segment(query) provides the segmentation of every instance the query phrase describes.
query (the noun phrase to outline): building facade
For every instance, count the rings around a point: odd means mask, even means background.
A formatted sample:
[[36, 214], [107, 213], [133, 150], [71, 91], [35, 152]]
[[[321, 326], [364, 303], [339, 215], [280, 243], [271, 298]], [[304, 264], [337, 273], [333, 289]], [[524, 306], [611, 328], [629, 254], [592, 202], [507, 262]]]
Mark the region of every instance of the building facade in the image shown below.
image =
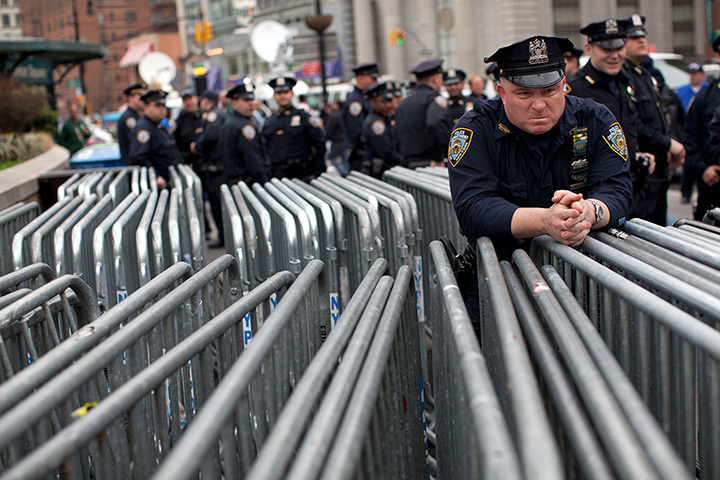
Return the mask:
[[0, 37], [18, 37], [22, 35], [22, 29], [20, 28], [18, 0], [0, 0]]

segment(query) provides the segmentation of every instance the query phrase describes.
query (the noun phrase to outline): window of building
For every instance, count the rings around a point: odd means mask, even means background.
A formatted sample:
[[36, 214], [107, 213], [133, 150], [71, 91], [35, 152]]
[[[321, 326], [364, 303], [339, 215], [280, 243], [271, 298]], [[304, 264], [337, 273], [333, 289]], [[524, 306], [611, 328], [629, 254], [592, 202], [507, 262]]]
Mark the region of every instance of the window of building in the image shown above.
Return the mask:
[[64, 19], [62, 18], [60, 18], [60, 28], [63, 29], [64, 27]]
[[107, 37], [105, 32], [103, 31], [101, 31], [100, 34], [100, 42], [104, 44], [105, 43], [107, 42]]
[[7, 14], [3, 14], [2, 17], [2, 26], [6, 27], [10, 26], [10, 16]]
[[8, 5], [8, 1], [6, 0], [0, 0], [0, 6], [6, 6]]
[[98, 12], [97, 17], [98, 24], [101, 26], [103, 26], [105, 21], [105, 17], [104, 12]]
[[153, 25], [157, 25], [163, 22], [163, 16], [162, 12], [153, 11], [152, 13], [151, 11], [151, 24]]
[[52, 31], [52, 27], [51, 22], [48, 22], [47, 27], [48, 34], [49, 33], [53, 32]]
[[111, 34], [111, 41], [115, 41], [116, 39], [116, 34], [117, 33], [113, 32]]
[[114, 12], [111, 10], [109, 13], [109, 18], [110, 22], [113, 22], [114, 20]]
[[117, 62], [119, 60], [119, 56], [118, 53], [114, 53], [113, 56], [113, 60]]
[[628, 18], [635, 13], [639, 13], [640, 9], [638, 0], [617, 0], [617, 18]]
[[239, 74], [238, 62], [237, 57], [228, 57], [226, 61], [227, 65], [227, 73], [230, 78]]
[[128, 10], [125, 15], [125, 19], [127, 24], [133, 23], [137, 20], [136, 13], [134, 10]]

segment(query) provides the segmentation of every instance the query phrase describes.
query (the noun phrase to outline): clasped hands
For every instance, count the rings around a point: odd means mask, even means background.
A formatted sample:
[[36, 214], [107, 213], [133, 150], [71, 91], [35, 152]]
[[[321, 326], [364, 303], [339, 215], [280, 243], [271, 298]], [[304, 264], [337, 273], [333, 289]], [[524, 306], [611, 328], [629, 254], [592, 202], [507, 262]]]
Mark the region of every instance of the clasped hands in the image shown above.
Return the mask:
[[557, 190], [552, 197], [553, 205], [544, 211], [542, 222], [546, 233], [558, 242], [568, 246], [576, 246], [582, 244], [589, 232], [595, 220], [595, 208], [592, 202], [584, 199], [582, 194], [578, 194], [567, 190]]

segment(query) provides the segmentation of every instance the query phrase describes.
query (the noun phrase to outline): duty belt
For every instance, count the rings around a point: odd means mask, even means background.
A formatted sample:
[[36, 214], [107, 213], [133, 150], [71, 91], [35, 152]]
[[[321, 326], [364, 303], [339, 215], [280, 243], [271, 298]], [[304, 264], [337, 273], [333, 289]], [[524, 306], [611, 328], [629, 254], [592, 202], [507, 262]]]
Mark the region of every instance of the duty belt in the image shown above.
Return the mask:
[[587, 156], [587, 127], [575, 127], [570, 131], [573, 141], [573, 148], [569, 182], [570, 186], [570, 190], [575, 191], [585, 188], [589, 170], [589, 162]]

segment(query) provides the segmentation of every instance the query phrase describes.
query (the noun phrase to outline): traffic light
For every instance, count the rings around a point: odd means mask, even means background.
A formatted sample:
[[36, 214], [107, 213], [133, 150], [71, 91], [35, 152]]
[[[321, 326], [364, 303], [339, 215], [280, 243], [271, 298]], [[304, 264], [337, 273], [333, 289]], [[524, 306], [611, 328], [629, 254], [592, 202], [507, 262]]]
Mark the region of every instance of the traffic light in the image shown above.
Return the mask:
[[406, 34], [405, 30], [399, 28], [395, 28], [390, 30], [389, 35], [389, 44], [392, 46], [402, 46], [405, 44], [405, 40]]
[[213, 38], [213, 23], [205, 21], [200, 21], [195, 24], [195, 42], [201, 44], [210, 42]]

